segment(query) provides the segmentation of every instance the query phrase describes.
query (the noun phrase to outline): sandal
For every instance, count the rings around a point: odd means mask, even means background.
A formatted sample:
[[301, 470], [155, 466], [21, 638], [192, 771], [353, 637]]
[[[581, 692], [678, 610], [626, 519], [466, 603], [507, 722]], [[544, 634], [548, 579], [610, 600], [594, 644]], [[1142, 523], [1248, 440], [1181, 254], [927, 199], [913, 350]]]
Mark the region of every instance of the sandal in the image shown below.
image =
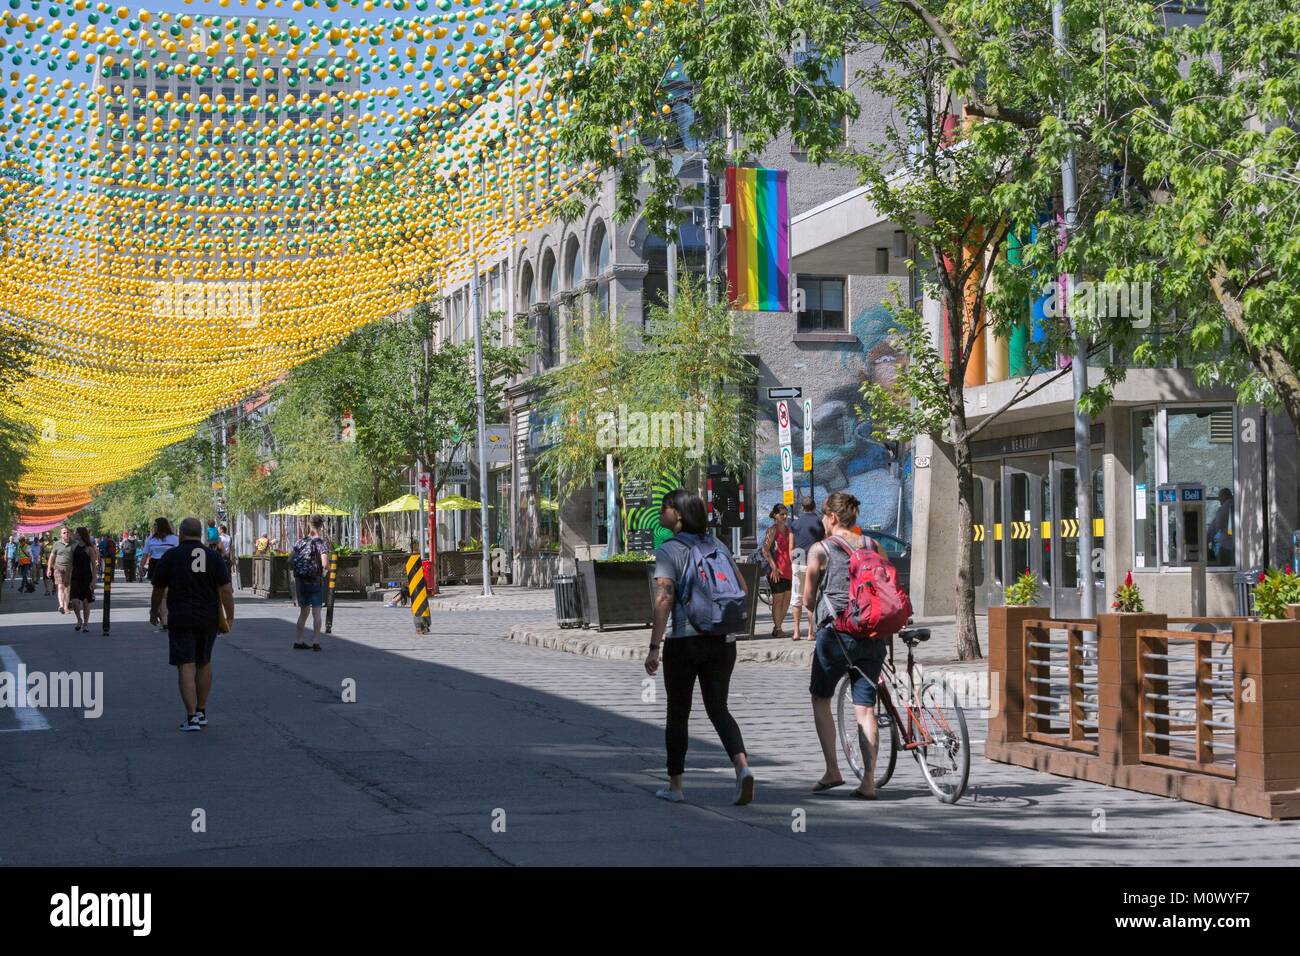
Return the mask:
[[878, 795], [874, 793], [869, 795], [863, 792], [859, 789], [855, 789], [852, 793], [852, 796], [859, 799], [868, 800], [876, 800]]
[[320, 652], [322, 649], [320, 643], [313, 644], [311, 649], [316, 652]]
[[304, 642], [295, 642], [293, 645], [293, 649], [300, 649], [305, 650], [310, 649], [310, 645]]
[[842, 779], [835, 782], [830, 782], [818, 781], [812, 789], [811, 793], [821, 793], [844, 785], [845, 781]]

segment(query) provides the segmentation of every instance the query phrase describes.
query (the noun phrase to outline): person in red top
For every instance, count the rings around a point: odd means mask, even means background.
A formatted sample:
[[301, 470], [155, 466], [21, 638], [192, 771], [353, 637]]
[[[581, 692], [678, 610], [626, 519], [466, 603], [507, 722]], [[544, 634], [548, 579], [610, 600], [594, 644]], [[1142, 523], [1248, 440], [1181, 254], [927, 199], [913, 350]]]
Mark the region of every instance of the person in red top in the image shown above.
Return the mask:
[[762, 551], [769, 564], [768, 579], [772, 598], [773, 638], [784, 638], [782, 627], [791, 601], [791, 592], [793, 572], [791, 558], [794, 536], [788, 522], [789, 512], [785, 504], [776, 504], [769, 515], [775, 522], [765, 535]]

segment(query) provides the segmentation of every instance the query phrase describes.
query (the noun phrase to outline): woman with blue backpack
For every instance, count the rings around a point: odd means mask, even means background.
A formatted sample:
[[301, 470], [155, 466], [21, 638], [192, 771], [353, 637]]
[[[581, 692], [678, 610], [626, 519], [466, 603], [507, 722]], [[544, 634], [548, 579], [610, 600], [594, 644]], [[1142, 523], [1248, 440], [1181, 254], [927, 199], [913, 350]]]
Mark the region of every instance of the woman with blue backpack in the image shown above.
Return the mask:
[[749, 607], [747, 589], [732, 555], [721, 541], [707, 533], [707, 514], [703, 500], [682, 488], [663, 497], [659, 522], [675, 534], [655, 552], [653, 629], [645, 670], [656, 675], [662, 654], [667, 702], [666, 737], [668, 786], [656, 792], [657, 797], [673, 802], [683, 802], [682, 780], [689, 737], [689, 717], [697, 678], [708, 715], [736, 770], [735, 805], [747, 805], [753, 798], [755, 779], [749, 768], [741, 732], [727, 706], [730, 679], [736, 663], [735, 635], [747, 631]]

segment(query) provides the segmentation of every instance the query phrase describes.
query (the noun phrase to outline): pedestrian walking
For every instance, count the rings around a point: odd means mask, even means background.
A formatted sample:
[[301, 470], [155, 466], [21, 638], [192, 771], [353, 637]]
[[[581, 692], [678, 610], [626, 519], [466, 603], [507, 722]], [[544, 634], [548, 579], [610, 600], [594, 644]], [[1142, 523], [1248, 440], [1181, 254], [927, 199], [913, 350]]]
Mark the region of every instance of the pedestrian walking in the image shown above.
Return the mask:
[[[169, 521], [164, 517], [155, 518], [152, 535], [144, 542], [145, 571], [150, 581], [153, 581], [152, 572], [154, 563], [179, 544], [179, 539], [173, 532]], [[168, 606], [163, 604], [159, 618], [151, 618], [150, 623], [161, 629], [167, 627]]]
[[[803, 582], [807, 567], [807, 556], [813, 545], [824, 537], [821, 517], [817, 514], [814, 499], [810, 496], [804, 496], [801, 501], [801, 512], [792, 525], [794, 548], [792, 555], [792, 601], [794, 632], [793, 641], [803, 640], [803, 630], [801, 622]], [[811, 641], [814, 637], [813, 616], [811, 610], [807, 617], [807, 639]]]
[[668, 784], [655, 795], [671, 802], [684, 801], [682, 783], [689, 736], [689, 717], [697, 678], [707, 713], [736, 771], [735, 805], [745, 805], [753, 800], [755, 779], [748, 765], [742, 734], [728, 707], [729, 684], [736, 660], [735, 634], [746, 629], [748, 610], [747, 589], [735, 561], [724, 543], [707, 533], [707, 514], [703, 500], [679, 488], [663, 497], [659, 521], [675, 534], [655, 552], [655, 597], [652, 634], [645, 666], [647, 674], [656, 675], [662, 654], [667, 702], [666, 739]]
[[71, 580], [73, 556], [73, 548], [71, 530], [65, 526], [59, 530], [59, 540], [51, 546], [46, 566], [47, 574], [54, 579], [60, 614], [67, 614], [69, 609], [69, 592]]
[[[768, 582], [772, 600], [773, 638], [784, 638], [782, 627], [790, 604], [793, 572], [791, 556], [794, 538], [788, 523], [789, 509], [783, 504], [776, 504], [769, 515], [775, 523], [766, 533], [761, 551], [768, 562]], [[798, 639], [797, 629], [793, 639]]]
[[217, 549], [219, 543], [220, 533], [216, 525], [215, 519], [208, 519], [206, 531], [206, 545], [210, 548]]
[[825, 537], [809, 550], [802, 600], [816, 623], [815, 647], [811, 670], [810, 691], [815, 727], [825, 762], [825, 772], [812, 789], [817, 794], [844, 784], [838, 763], [832, 702], [836, 687], [846, 672], [850, 674], [855, 717], [865, 739], [863, 779], [854, 795], [866, 799], [876, 799], [874, 770], [879, 738], [875, 709], [877, 697], [875, 688], [887, 653], [888, 641], [840, 633], [832, 626], [836, 615], [848, 605], [850, 560], [854, 551], [868, 546], [883, 555], [883, 551], [873, 540], [854, 531], [860, 501], [845, 492], [829, 494], [821, 513]]
[[225, 524], [219, 525], [219, 549], [228, 563], [233, 562], [233, 556], [231, 550], [231, 537]]
[[83, 526], [76, 528], [72, 554], [71, 571], [69, 589], [69, 604], [76, 619], [75, 631], [88, 631], [90, 607], [94, 600], [94, 590], [100, 558], [97, 549], [87, 529]]
[[187, 732], [199, 731], [208, 725], [206, 710], [212, 684], [211, 660], [217, 634], [229, 631], [234, 619], [235, 608], [229, 568], [218, 553], [204, 544], [202, 524], [198, 518], [188, 517], [181, 521], [178, 543], [151, 561], [151, 622], [165, 618], [169, 637], [169, 664], [177, 668], [179, 692], [187, 715], [179, 730]]
[[128, 529], [123, 531], [118, 548], [125, 582], [132, 583], [135, 579], [137, 543], [132, 532]]
[[264, 531], [256, 540], [254, 546], [254, 556], [260, 556], [270, 554], [272, 549], [272, 542]]
[[[297, 649], [320, 651], [321, 622], [324, 599], [324, 575], [328, 567], [329, 545], [320, 534], [324, 519], [316, 514], [310, 517], [307, 534], [296, 541], [291, 553], [291, 564], [297, 588], [299, 612], [296, 628], [296, 640], [292, 648]], [[314, 643], [310, 646], [303, 641], [305, 624], [309, 609], [313, 620]]]
[[101, 580], [108, 580], [112, 569], [110, 560], [116, 558], [117, 552], [116, 542], [113, 536], [106, 531], [101, 536], [97, 543], [97, 547], [100, 558], [100, 574]]
[[13, 532], [6, 543], [5, 550], [5, 558], [11, 589], [14, 587], [18, 574], [17, 552], [18, 536], [17, 532]]
[[28, 539], [24, 536], [18, 539], [16, 551], [18, 570], [20, 580], [19, 587], [20, 592], [27, 592], [34, 591], [34, 585], [30, 584], [31, 565], [32, 561]]
[[[30, 543], [29, 550], [31, 561], [30, 566], [31, 581], [28, 589], [31, 594], [35, 592], [37, 580], [42, 578], [41, 571], [41, 562], [44, 552], [40, 536], [32, 535]], [[48, 580], [45, 587], [45, 592], [48, 596]]]

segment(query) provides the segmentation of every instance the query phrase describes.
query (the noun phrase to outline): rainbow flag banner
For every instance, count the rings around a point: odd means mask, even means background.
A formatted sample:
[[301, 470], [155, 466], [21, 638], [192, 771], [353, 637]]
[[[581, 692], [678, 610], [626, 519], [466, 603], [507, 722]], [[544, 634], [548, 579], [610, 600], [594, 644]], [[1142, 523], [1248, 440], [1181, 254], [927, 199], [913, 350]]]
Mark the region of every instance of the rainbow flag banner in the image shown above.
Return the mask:
[[782, 312], [790, 311], [789, 278], [789, 233], [788, 172], [784, 170], [730, 167], [726, 171], [726, 201], [732, 208], [732, 220], [727, 253], [729, 302], [732, 308], [740, 310]]

